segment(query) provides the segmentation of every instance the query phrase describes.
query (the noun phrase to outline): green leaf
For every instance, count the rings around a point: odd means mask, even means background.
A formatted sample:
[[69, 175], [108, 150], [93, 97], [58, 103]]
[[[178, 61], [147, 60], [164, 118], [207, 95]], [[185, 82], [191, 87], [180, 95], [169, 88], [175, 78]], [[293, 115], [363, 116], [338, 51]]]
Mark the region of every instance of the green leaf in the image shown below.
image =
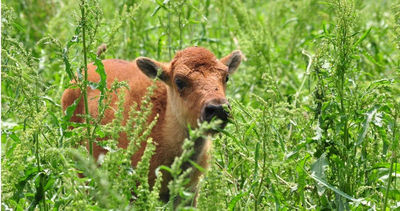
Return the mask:
[[46, 183], [44, 187], [44, 191], [46, 191], [52, 188], [53, 188], [54, 185], [56, 180], [55, 177], [50, 177], [46, 182]]
[[356, 145], [358, 146], [362, 143], [365, 138], [366, 135], [368, 131], [369, 125], [372, 120], [373, 117], [376, 113], [378, 109], [378, 106], [375, 105], [370, 111], [366, 113], [366, 118], [363, 124], [362, 130], [359, 133], [359, 134]]
[[101, 129], [103, 128], [96, 128], [96, 132], [95, 130], [97, 136], [100, 138], [104, 138], [105, 136], [105, 134], [103, 130]]
[[353, 47], [355, 47], [361, 43], [369, 34], [371, 31], [372, 27], [370, 27], [358, 40], [354, 43]]
[[20, 201], [18, 200], [24, 197], [23, 191], [25, 187], [25, 186], [30, 179], [34, 177], [39, 173], [38, 171], [38, 167], [34, 166], [30, 165], [32, 166], [27, 167], [24, 172], [24, 176], [20, 178], [18, 184], [16, 184], [16, 188], [17, 190], [14, 194], [12, 198], [16, 201]]
[[189, 160], [189, 164], [190, 163], [197, 169], [201, 172], [205, 172], [205, 169], [195, 162], [191, 160]]
[[243, 192], [239, 194], [234, 197], [230, 202], [228, 206], [228, 210], [232, 211], [234, 208], [237, 202], [243, 197], [249, 193], [247, 192]]
[[151, 15], [152, 18], [161, 8], [162, 8], [169, 12], [172, 12], [164, 5], [167, 5], [169, 2], [169, 0], [164, 0], [162, 3], [160, 0], [156, 0], [156, 2], [158, 5], [155, 9]]
[[80, 31], [81, 28], [78, 24], [78, 26], [75, 30], [75, 35], [69, 41], [66, 46], [63, 50], [62, 55], [65, 66], [65, 71], [66, 71], [68, 75], [70, 80], [74, 79], [75, 77], [71, 67], [71, 65], [69, 61], [68, 55], [69, 49], [72, 45], [79, 43], [79, 39]]
[[3, 133], [2, 136], [3, 138], [3, 135], [8, 136], [13, 140], [15, 141], [11, 143], [11, 146], [7, 147], [6, 150], [6, 157], [12, 158], [11, 157], [13, 154], [14, 150], [18, 143], [19, 145], [21, 142], [20, 138], [13, 132], [9, 133], [11, 134], [7, 134], [7, 135]]
[[[326, 168], [328, 165], [328, 164], [325, 153], [323, 153], [311, 166], [311, 170], [312, 174], [317, 176], [319, 178], [326, 180]], [[318, 183], [317, 184], [317, 188], [319, 196], [322, 196], [324, 193], [326, 188], [322, 185]]]
[[[100, 90], [101, 94], [98, 102], [100, 106], [105, 96], [105, 93], [107, 89], [107, 75], [105, 71], [104, 65], [100, 59], [94, 53], [90, 53], [89, 55], [94, 61], [94, 65], [96, 66], [96, 70], [95, 70], [100, 76], [100, 80], [97, 84], [97, 85], [92, 84], [96, 89]], [[100, 113], [101, 106], [98, 107]]]
[[66, 110], [65, 111], [65, 115], [63, 119], [62, 126], [62, 127], [64, 130], [67, 129], [68, 122], [69, 122], [73, 115], [75, 111], [77, 106], [79, 103], [81, 98], [80, 97], [76, 99], [72, 105], [68, 106]]
[[255, 162], [254, 163], [254, 180], [256, 179], [258, 172], [258, 162], [259, 156], [260, 146], [260, 142], [257, 142], [256, 147], [254, 158]]
[[382, 86], [388, 86], [392, 84], [393, 84], [394, 79], [393, 81], [393, 79], [389, 79], [385, 78], [385, 79], [376, 80], [371, 82], [367, 89], [368, 90], [372, 90]]
[[362, 198], [358, 199], [351, 196], [336, 188], [328, 183], [323, 179], [313, 174], [311, 174], [310, 177], [314, 179], [316, 181], [322, 185], [338, 194], [343, 197], [347, 199], [356, 203], [360, 203], [364, 205], [369, 206], [369, 203], [363, 199]]
[[296, 191], [300, 196], [303, 206], [306, 206], [305, 203], [304, 189], [306, 185], [306, 173], [304, 169], [306, 162], [310, 157], [311, 156], [307, 154], [296, 166], [296, 170], [298, 177], [297, 187], [292, 189], [292, 191], [295, 189]]

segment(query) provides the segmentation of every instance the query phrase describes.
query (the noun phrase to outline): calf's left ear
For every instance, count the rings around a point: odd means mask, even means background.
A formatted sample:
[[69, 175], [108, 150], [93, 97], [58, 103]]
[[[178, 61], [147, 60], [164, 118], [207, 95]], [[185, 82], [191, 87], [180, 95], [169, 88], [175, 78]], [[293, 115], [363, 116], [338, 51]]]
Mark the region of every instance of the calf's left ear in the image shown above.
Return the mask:
[[147, 76], [152, 79], [153, 79], [156, 77], [157, 77], [161, 80], [167, 83], [167, 82], [169, 79], [169, 73], [167, 69], [162, 63], [158, 62], [146, 57], [140, 57], [136, 59], [136, 63], [140, 70]]
[[237, 69], [241, 62], [242, 56], [242, 54], [240, 50], [236, 50], [234, 51], [228, 55], [221, 59], [220, 60], [221, 62], [227, 66], [228, 66], [228, 70], [229, 74], [231, 74]]

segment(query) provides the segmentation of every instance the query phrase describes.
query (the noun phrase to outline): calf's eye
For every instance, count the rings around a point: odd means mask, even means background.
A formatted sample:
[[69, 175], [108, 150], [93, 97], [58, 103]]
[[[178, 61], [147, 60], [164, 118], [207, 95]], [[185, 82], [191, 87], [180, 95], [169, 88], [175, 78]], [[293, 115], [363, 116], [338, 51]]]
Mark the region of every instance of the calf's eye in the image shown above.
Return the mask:
[[181, 79], [177, 78], [176, 80], [175, 78], [175, 83], [178, 89], [178, 91], [182, 91], [185, 87], [186, 85], [185, 81], [184, 81]]
[[225, 82], [228, 82], [229, 79], [229, 75], [227, 75], [225, 79]]

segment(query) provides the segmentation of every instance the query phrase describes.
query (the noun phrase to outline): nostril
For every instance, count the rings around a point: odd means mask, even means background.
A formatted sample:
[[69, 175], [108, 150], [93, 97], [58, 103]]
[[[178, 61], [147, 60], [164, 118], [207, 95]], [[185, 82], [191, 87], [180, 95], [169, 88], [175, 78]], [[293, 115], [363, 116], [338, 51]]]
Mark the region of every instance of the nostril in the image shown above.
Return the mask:
[[224, 109], [223, 105], [208, 105], [205, 107], [203, 119], [209, 122], [210, 121], [215, 117], [216, 118], [220, 119], [224, 121], [226, 121], [229, 115], [229, 111], [226, 109]]
[[207, 105], [204, 112], [204, 119], [207, 121], [211, 121], [211, 120], [216, 114], [217, 110], [217, 106], [213, 105]]

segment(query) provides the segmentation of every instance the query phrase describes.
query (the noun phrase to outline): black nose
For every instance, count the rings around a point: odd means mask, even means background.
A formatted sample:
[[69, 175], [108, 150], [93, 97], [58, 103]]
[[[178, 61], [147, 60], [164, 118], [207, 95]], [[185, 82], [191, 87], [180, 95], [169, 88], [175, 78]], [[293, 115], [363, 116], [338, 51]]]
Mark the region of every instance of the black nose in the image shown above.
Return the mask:
[[[203, 116], [203, 120], [209, 122], [214, 118], [219, 119], [220, 119], [225, 122], [226, 121], [228, 120], [229, 112], [227, 109], [229, 108], [229, 105], [227, 104], [220, 104], [216, 105], [212, 104], [208, 104], [204, 109]], [[225, 107], [227, 108], [224, 108]]]

